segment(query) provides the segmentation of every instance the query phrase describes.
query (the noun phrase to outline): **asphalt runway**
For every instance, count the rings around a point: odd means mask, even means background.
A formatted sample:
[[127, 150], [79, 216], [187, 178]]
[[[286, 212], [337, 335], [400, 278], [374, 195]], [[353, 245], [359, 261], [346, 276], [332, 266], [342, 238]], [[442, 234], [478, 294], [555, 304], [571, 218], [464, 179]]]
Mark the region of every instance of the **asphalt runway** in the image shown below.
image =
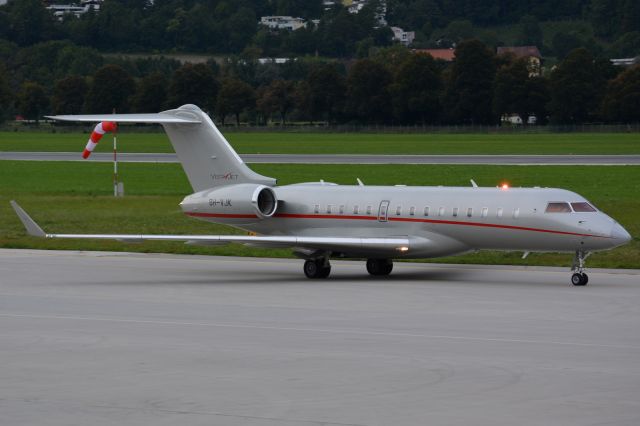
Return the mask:
[[302, 261], [245, 258], [19, 250], [0, 250], [0, 423], [4, 425], [395, 425], [639, 425], [640, 417], [640, 271], [590, 271], [590, 284], [584, 288], [568, 286], [569, 271], [559, 268], [538, 268], [397, 264], [391, 278], [369, 279], [361, 262], [335, 262], [329, 280], [306, 280], [301, 273]]
[[[242, 154], [243, 160], [248, 163], [271, 163], [290, 164], [303, 163], [326, 164], [469, 164], [504, 165], [640, 165], [640, 155], [363, 155], [341, 154], [332, 155], [316, 154]], [[79, 152], [0, 152], [0, 160], [64, 161], [84, 161]], [[119, 161], [128, 162], [173, 163], [178, 162], [175, 153], [119, 153], [118, 157]], [[87, 161], [108, 162], [113, 161], [113, 153], [93, 153]]]

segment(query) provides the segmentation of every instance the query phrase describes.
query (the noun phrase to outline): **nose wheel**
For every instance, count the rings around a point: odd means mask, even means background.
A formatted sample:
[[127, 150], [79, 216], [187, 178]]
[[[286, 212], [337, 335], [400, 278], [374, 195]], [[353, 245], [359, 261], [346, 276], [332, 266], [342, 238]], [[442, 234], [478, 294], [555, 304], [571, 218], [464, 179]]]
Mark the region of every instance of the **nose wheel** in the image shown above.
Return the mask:
[[588, 282], [588, 275], [584, 272], [585, 268], [585, 262], [586, 258], [591, 254], [580, 251], [576, 251], [571, 271], [574, 272], [571, 278], [571, 283], [575, 286], [585, 286]]

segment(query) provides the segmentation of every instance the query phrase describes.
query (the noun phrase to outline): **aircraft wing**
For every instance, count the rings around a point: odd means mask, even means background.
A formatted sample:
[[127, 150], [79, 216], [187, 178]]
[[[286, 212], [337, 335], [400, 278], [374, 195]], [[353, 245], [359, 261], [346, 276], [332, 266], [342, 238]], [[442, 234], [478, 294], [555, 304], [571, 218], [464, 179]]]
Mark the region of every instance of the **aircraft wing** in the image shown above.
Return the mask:
[[396, 250], [402, 252], [408, 250], [410, 242], [408, 237], [383, 237], [379, 238], [359, 237], [327, 237], [305, 236], [255, 236], [233, 235], [164, 235], [142, 234], [50, 234], [45, 232], [13, 199], [10, 203], [26, 229], [28, 234], [32, 236], [46, 238], [97, 239], [107, 239], [127, 242], [158, 241], [183, 241], [188, 244], [207, 245], [221, 245], [234, 242], [258, 247], [281, 248], [293, 247], [335, 250], [355, 250], [359, 249], [376, 250]]

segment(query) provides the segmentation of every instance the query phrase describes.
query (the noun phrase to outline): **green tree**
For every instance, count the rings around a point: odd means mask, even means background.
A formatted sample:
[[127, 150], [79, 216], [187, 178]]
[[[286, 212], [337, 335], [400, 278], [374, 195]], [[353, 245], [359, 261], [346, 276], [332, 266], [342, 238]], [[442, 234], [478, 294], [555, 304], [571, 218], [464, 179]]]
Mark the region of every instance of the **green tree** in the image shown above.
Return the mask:
[[608, 37], [612, 36], [618, 32], [620, 24], [620, 0], [591, 0], [589, 9], [590, 9], [589, 15], [595, 34], [599, 36]]
[[248, 44], [257, 31], [257, 23], [258, 19], [255, 13], [252, 9], [246, 7], [242, 7], [229, 18], [227, 28], [228, 33], [227, 37], [228, 49], [229, 52], [240, 52]]
[[534, 115], [537, 119], [536, 124], [544, 124], [547, 122], [549, 113], [548, 106], [551, 98], [549, 84], [549, 80], [543, 76], [533, 76], [528, 79], [526, 84], [527, 102], [527, 109], [528, 113]]
[[313, 105], [312, 92], [310, 84], [307, 81], [303, 80], [295, 83], [294, 98], [294, 103], [295, 107], [303, 117], [313, 121]]
[[529, 78], [529, 73], [527, 67], [527, 60], [524, 58], [514, 60], [497, 70], [494, 85], [493, 107], [495, 115], [500, 117], [510, 114], [515, 113], [519, 115], [523, 123], [526, 123], [529, 115], [527, 100], [527, 82]]
[[346, 106], [348, 113], [362, 121], [368, 123], [380, 123], [390, 121], [391, 113], [391, 98], [389, 90], [389, 86], [393, 80], [391, 74], [383, 65], [368, 59], [362, 59], [355, 62], [349, 72], [347, 79], [347, 102]]
[[88, 86], [84, 77], [74, 75], [58, 80], [55, 85], [52, 98], [52, 106], [55, 114], [80, 114], [85, 103], [88, 90]]
[[257, 108], [267, 116], [269, 116], [274, 113], [279, 113], [281, 124], [285, 125], [287, 113], [294, 107], [295, 101], [295, 82], [287, 80], [280, 80], [273, 80], [269, 85], [264, 87], [257, 99]]
[[3, 66], [0, 63], [0, 124], [6, 120], [10, 110], [11, 110], [12, 96], [8, 81], [6, 77], [6, 72]]
[[441, 108], [440, 99], [443, 85], [440, 69], [431, 55], [417, 54], [411, 54], [400, 66], [395, 76], [394, 82], [391, 87], [394, 116], [402, 123], [428, 122], [434, 122], [438, 120]]
[[128, 72], [118, 65], [109, 64], [104, 66], [97, 70], [93, 77], [86, 100], [85, 107], [88, 113], [111, 113], [114, 109], [119, 113], [125, 113], [129, 111], [129, 100], [135, 91], [135, 82]]
[[253, 88], [243, 81], [235, 78], [225, 78], [222, 82], [216, 105], [216, 113], [224, 126], [225, 116], [232, 114], [235, 115], [237, 125], [240, 126], [240, 114], [245, 111], [255, 107], [255, 92]]
[[556, 68], [551, 74], [550, 78], [551, 100], [549, 107], [552, 120], [559, 123], [583, 123], [594, 119], [598, 110], [606, 81], [599, 73], [596, 67], [594, 59], [586, 49], [582, 48], [572, 51]]
[[613, 43], [610, 50], [612, 55], [617, 58], [634, 57], [640, 50], [640, 31], [632, 31], [624, 34]]
[[574, 32], [559, 31], [553, 36], [552, 41], [552, 48], [554, 53], [558, 59], [563, 59], [573, 50], [583, 46], [584, 44], [580, 37]]
[[154, 72], [143, 77], [138, 83], [136, 92], [132, 99], [133, 110], [137, 112], [156, 112], [164, 108], [167, 100], [167, 88], [168, 84], [167, 79], [162, 73]]
[[331, 123], [341, 112], [345, 101], [346, 85], [345, 77], [338, 71], [337, 64], [321, 63], [312, 65], [307, 78], [310, 90], [311, 114], [312, 119], [315, 118], [325, 119]]
[[520, 19], [519, 28], [519, 32], [517, 42], [520, 45], [532, 45], [542, 47], [543, 43], [543, 33], [538, 21], [534, 16], [529, 15], [525, 15]]
[[215, 107], [219, 89], [219, 84], [211, 67], [205, 64], [193, 64], [187, 63], [174, 72], [169, 85], [168, 96], [168, 103], [170, 108], [178, 107], [184, 104], [195, 104], [207, 111], [212, 111]]
[[621, 73], [614, 79], [609, 82], [607, 86], [606, 93], [603, 100], [602, 107], [603, 116], [608, 120], [613, 122], [632, 123], [636, 123], [640, 122], [640, 66], [637, 65], [627, 69]]
[[496, 59], [494, 54], [483, 44], [477, 40], [469, 40], [458, 45], [455, 52], [455, 60], [451, 68], [445, 92], [445, 109], [451, 121], [460, 123], [483, 124], [489, 124], [495, 121], [492, 106], [493, 84], [496, 71]]
[[636, 0], [625, 0], [622, 9], [622, 21], [620, 31], [624, 33], [629, 32], [636, 31], [640, 31], [640, 3]]
[[41, 117], [49, 106], [49, 99], [46, 94], [44, 87], [34, 82], [26, 81], [21, 86], [17, 95], [16, 106], [18, 113], [28, 119], [38, 122]]
[[8, 33], [13, 41], [20, 45], [30, 45], [40, 41], [50, 39], [53, 35], [53, 19], [52, 15], [45, 7], [44, 3], [39, 0], [20, 0], [10, 2], [8, 15], [9, 27]]
[[468, 20], [456, 20], [449, 23], [443, 32], [443, 36], [457, 43], [463, 40], [470, 39], [474, 34], [474, 28], [472, 22]]

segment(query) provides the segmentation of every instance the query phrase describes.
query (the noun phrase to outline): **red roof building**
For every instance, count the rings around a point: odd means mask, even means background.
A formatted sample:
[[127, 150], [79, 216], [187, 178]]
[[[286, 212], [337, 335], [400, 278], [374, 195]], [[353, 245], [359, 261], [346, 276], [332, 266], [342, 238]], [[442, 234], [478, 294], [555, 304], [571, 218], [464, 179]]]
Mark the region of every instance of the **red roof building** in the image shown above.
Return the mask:
[[447, 62], [452, 62], [455, 58], [455, 49], [414, 49], [412, 50], [414, 53], [425, 54], [430, 54], [434, 59], [438, 59], [443, 60]]
[[540, 59], [542, 58], [538, 48], [535, 46], [504, 46], [497, 48], [497, 54], [500, 55], [508, 53], [512, 53], [517, 57], [522, 57], [526, 58], [533, 57]]

